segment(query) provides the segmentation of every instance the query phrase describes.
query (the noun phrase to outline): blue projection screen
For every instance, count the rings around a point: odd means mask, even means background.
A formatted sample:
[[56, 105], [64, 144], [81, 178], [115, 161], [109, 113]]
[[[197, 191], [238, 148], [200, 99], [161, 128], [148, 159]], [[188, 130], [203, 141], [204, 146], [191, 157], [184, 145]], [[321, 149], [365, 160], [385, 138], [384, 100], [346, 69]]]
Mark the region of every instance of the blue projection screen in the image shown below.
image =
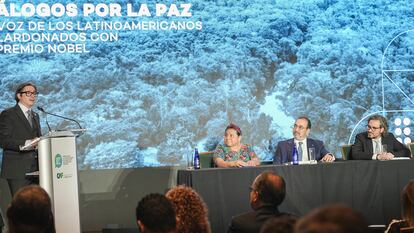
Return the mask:
[[[247, 0], [129, 1], [5, 1], [0, 3], [1, 98], [0, 106], [2, 110], [14, 105], [14, 90], [19, 83], [30, 81], [36, 84], [40, 92], [37, 104], [47, 111], [77, 119], [88, 131], [78, 139], [79, 168], [84, 169], [121, 168], [132, 167], [182, 165], [196, 146], [201, 151], [211, 151], [222, 140], [225, 126], [231, 122], [238, 124], [243, 132], [243, 142], [254, 146], [256, 153], [264, 160], [271, 159], [277, 142], [292, 137], [291, 128], [296, 117], [307, 114], [312, 121], [311, 137], [323, 140], [328, 149], [340, 157], [340, 145], [353, 143], [355, 134], [363, 130], [368, 116], [376, 113], [383, 114], [389, 119], [390, 129], [402, 142], [410, 142], [413, 116], [414, 40], [414, 18], [412, 0], [391, 1], [335, 0], [271, 0]], [[53, 129], [68, 129], [77, 127], [70, 122], [49, 116], [48, 120]], [[47, 132], [45, 116], [41, 115], [43, 133]]]

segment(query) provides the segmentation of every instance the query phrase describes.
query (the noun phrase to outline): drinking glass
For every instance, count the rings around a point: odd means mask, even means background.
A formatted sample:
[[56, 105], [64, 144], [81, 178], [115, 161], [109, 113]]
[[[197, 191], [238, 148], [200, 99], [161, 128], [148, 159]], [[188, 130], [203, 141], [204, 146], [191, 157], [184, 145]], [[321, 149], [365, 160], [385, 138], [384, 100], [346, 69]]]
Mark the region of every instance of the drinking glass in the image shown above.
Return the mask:
[[309, 148], [308, 155], [309, 155], [309, 159], [310, 163], [315, 163], [317, 162], [315, 158], [316, 155], [315, 148], [311, 147], [313, 148]]
[[187, 170], [194, 170], [194, 161], [193, 152], [191, 151], [187, 153]]

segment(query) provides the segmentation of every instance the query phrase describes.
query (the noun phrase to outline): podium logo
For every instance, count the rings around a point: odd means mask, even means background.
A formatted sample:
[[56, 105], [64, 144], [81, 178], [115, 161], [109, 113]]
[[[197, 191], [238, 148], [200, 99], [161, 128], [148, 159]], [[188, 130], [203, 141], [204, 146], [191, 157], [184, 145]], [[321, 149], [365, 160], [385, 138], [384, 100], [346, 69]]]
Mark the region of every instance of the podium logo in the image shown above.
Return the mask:
[[57, 175], [57, 179], [60, 179], [64, 177], [64, 173], [62, 171], [61, 173], [57, 173], [56, 177]]
[[60, 154], [56, 154], [55, 159], [55, 168], [60, 168], [62, 165], [62, 156]]

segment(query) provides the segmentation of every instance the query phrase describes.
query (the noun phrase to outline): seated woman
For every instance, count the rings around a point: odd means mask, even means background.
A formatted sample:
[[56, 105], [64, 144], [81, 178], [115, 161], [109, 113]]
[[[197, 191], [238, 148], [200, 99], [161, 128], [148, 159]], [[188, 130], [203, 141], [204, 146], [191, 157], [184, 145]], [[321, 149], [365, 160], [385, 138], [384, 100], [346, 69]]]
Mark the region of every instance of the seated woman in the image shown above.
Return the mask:
[[410, 227], [414, 227], [414, 180], [411, 180], [404, 188], [402, 192], [402, 220], [392, 220], [390, 224], [388, 226], [385, 232], [386, 233], [398, 233], [400, 232], [400, 228]]
[[214, 152], [214, 161], [217, 167], [235, 167], [256, 166], [260, 164], [259, 159], [251, 147], [247, 145], [241, 144], [242, 133], [240, 128], [236, 124], [231, 123], [226, 127], [224, 137], [224, 144], [219, 144]]

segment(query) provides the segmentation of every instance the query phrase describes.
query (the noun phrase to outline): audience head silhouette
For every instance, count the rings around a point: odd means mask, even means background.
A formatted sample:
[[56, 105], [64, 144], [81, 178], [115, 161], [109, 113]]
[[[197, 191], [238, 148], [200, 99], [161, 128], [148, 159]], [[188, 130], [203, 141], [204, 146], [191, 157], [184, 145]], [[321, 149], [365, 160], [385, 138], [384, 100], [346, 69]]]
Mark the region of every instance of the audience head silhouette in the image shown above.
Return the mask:
[[335, 204], [324, 207], [315, 209], [298, 221], [295, 227], [295, 233], [363, 233], [370, 232], [367, 222], [361, 214], [343, 205]]
[[264, 225], [261, 228], [260, 233], [293, 233], [294, 231], [294, 226], [297, 221], [297, 217], [295, 216], [290, 215], [286, 215], [284, 216], [272, 218], [266, 221]]
[[402, 192], [402, 215], [403, 219], [407, 221], [409, 226], [414, 226], [414, 180], [412, 180], [405, 186]]
[[35, 185], [30, 185], [22, 188], [15, 194], [10, 205], [7, 210], [7, 214], [9, 230], [9, 233], [53, 233], [55, 232], [53, 216], [51, 208], [51, 201], [46, 191], [39, 186]]
[[202, 199], [195, 190], [191, 188], [183, 186], [178, 186], [173, 188], [166, 193], [167, 198], [169, 198], [173, 204], [177, 217], [178, 221], [177, 226], [177, 231], [181, 233], [211, 233], [210, 225], [208, 219], [208, 211], [206, 205]]
[[270, 205], [275, 207], [275, 208], [279, 206], [283, 201], [285, 197], [286, 193], [286, 185], [284, 179], [280, 176], [273, 172], [267, 171], [269, 172], [264, 172], [257, 176], [253, 183], [251, 187], [250, 198], [250, 203], [252, 208], [256, 209], [264, 205]]
[[136, 208], [136, 218], [137, 224], [139, 228], [142, 233], [176, 233], [176, 218], [174, 210], [172, 204], [164, 195], [160, 194], [149, 194], [140, 200]]

